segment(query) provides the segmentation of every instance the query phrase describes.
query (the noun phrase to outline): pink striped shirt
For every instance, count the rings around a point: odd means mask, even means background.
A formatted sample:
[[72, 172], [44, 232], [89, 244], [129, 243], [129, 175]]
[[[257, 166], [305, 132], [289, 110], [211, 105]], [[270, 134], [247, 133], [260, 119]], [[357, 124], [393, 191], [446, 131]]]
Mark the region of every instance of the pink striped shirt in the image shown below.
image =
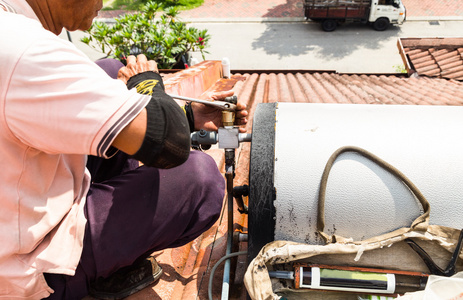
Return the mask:
[[73, 275], [80, 258], [86, 221], [83, 212], [86, 196], [90, 183], [90, 175], [85, 166], [87, 155], [109, 156], [108, 150], [116, 135], [148, 104], [149, 98], [128, 90], [123, 82], [109, 78], [101, 69], [70, 43], [45, 30], [25, 0], [1, 0], [14, 9], [16, 13], [0, 11], [0, 154], [0, 183], [0, 298], [11, 299], [35, 299], [47, 297], [52, 290], [48, 287], [43, 276], [43, 272]]

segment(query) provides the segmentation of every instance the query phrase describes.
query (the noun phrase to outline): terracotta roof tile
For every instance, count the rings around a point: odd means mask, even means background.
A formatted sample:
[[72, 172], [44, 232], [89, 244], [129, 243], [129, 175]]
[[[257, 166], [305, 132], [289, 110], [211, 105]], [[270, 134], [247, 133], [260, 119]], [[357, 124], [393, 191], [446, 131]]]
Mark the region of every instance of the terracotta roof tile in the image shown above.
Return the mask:
[[249, 84], [248, 97], [253, 93], [257, 96], [253, 101], [264, 102], [301, 102], [322, 103], [389, 104], [436, 105], [461, 105], [463, 101], [463, 83], [458, 81], [436, 78], [430, 80], [426, 77], [418, 78], [409, 78], [404, 76], [386, 75], [353, 75], [329, 73], [308, 73], [294, 73], [246, 74], [249, 78], [245, 84]]
[[434, 77], [438, 77], [459, 80], [463, 80], [463, 38], [403, 38], [399, 40], [399, 51], [406, 62], [406, 67], [409, 74], [415, 72], [419, 75]]

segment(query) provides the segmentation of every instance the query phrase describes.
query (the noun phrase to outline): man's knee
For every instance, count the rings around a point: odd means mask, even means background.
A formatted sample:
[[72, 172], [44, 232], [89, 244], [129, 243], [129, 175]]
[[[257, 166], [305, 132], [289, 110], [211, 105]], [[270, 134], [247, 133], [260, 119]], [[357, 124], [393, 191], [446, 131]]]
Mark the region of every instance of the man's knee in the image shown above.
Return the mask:
[[223, 174], [221, 174], [214, 159], [210, 156], [204, 153], [198, 151], [194, 151], [193, 159], [195, 159], [196, 169], [197, 171], [194, 176], [197, 185], [202, 186], [200, 187], [204, 190], [201, 192], [205, 195], [215, 195], [208, 201], [215, 201], [219, 203], [221, 208], [225, 191], [225, 180]]
[[118, 72], [120, 68], [124, 67], [124, 66], [119, 60], [107, 58], [102, 58], [104, 59], [97, 60], [95, 63], [107, 73], [111, 78], [116, 79], [117, 79]]
[[193, 214], [190, 225], [189, 239], [200, 234], [210, 228], [217, 220], [221, 213], [225, 191], [225, 179], [218, 169], [215, 161], [208, 155], [194, 150], [190, 155], [187, 163], [194, 167], [194, 171], [189, 178], [193, 181], [186, 184], [194, 184], [194, 189], [190, 190], [189, 201], [195, 202], [195, 211], [191, 213]]
[[213, 187], [223, 191], [225, 190], [225, 181], [223, 176], [218, 169], [215, 160], [210, 156], [202, 152], [196, 151], [192, 151], [188, 160], [189, 163], [193, 165], [193, 173], [192, 179], [197, 184], [204, 187]]

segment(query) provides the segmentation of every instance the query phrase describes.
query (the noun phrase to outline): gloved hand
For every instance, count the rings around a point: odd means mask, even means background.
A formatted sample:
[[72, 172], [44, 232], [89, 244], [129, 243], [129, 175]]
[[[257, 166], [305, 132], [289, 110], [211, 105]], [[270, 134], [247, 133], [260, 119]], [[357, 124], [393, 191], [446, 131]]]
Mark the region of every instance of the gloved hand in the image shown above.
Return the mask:
[[145, 136], [140, 149], [132, 156], [146, 165], [159, 168], [171, 168], [179, 165], [186, 161], [189, 155], [190, 147], [191, 144], [187, 119], [183, 111], [177, 103], [169, 96], [165, 93], [162, 78], [157, 71], [157, 64], [153, 61], [147, 61], [146, 56], [141, 54], [136, 58], [130, 55], [127, 59], [127, 67], [121, 68], [117, 77], [126, 83], [129, 89], [136, 88], [138, 93], [153, 96], [146, 107], [147, 117], [147, 124]]

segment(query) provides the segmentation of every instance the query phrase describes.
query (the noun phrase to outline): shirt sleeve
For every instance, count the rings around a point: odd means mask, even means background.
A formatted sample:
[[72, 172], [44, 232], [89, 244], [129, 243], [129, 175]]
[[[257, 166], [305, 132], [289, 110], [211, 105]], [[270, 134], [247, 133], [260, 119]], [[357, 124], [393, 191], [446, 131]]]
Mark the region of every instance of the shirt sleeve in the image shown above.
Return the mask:
[[14, 69], [6, 96], [5, 111], [5, 119], [12, 134], [23, 143], [48, 153], [83, 154], [88, 154], [108, 157], [107, 153], [114, 139], [121, 130], [136, 117], [149, 101], [149, 96], [137, 94], [135, 90], [129, 91], [122, 81], [112, 79], [99, 67], [78, 50], [70, 43], [57, 37], [49, 37], [35, 41], [30, 45], [22, 55]]

